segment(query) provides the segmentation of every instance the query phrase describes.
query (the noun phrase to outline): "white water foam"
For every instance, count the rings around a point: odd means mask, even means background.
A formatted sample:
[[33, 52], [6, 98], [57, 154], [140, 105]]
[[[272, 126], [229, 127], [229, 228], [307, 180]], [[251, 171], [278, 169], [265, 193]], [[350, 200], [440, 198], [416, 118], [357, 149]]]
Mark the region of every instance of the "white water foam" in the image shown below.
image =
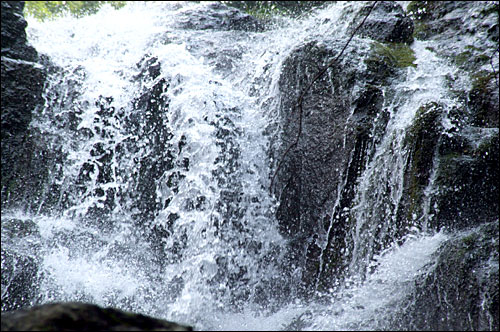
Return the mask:
[[[342, 292], [331, 296], [328, 304], [295, 302], [273, 310], [252, 302], [257, 288], [279, 273], [278, 265], [285, 243], [277, 231], [273, 214], [274, 202], [267, 192], [269, 161], [265, 155], [269, 141], [262, 132], [268, 123], [277, 119], [278, 86], [281, 64], [296, 46], [326, 35], [342, 34], [348, 26], [350, 14], [364, 4], [339, 2], [298, 21], [284, 19], [281, 27], [262, 33], [179, 30], [175, 27], [177, 16], [188, 10], [203, 8], [207, 4], [131, 2], [118, 11], [106, 6], [96, 14], [79, 19], [67, 17], [41, 23], [30, 18], [28, 29], [30, 41], [40, 53], [47, 54], [56, 65], [65, 68], [64, 75], [54, 76], [49, 88], [70, 88], [67, 83], [71, 77], [79, 81], [81, 94], [70, 108], [62, 103], [38, 116], [32, 125], [42, 131], [64, 139], [55, 141], [68, 156], [64, 164], [62, 185], [70, 191], [85, 163], [93, 163], [98, 170], [99, 160], [90, 153], [97, 142], [116, 152], [120, 143], [134, 137], [117, 123], [99, 128], [109, 130], [107, 138], [98, 137], [96, 126], [99, 108], [93, 104], [101, 96], [113, 96], [113, 106], [132, 115], [131, 100], [140, 96], [141, 89], [151, 87], [163, 78], [168, 81], [169, 113], [164, 115], [173, 136], [171, 142], [187, 141], [185, 148], [176, 150], [178, 160], [190, 158], [189, 172], [176, 165], [157, 179], [155, 191], [163, 209], [147, 224], [167, 227], [169, 215], [179, 215], [174, 231], [164, 242], [168, 263], [155, 261], [148, 241], [135, 226], [130, 201], [119, 202], [113, 213], [114, 224], [111, 228], [89, 223], [84, 218], [89, 210], [104, 203], [105, 198], [94, 194], [95, 188], [134, 191], [129, 179], [136, 170], [133, 157], [142, 158], [149, 150], [147, 138], [136, 137], [139, 150], [132, 155], [113, 159], [112, 180], [104, 184], [98, 182], [98, 171], [91, 172], [83, 194], [72, 197], [71, 205], [60, 214], [24, 216], [37, 224], [40, 232], [41, 281], [40, 292], [44, 301], [83, 300], [107, 306], [111, 305], [212, 330], [276, 330], [290, 327], [312, 329], [360, 329], [372, 326], [370, 320], [379, 314], [377, 307], [387, 307], [404, 296], [407, 285], [429, 259], [430, 255], [446, 237], [440, 233], [433, 236], [417, 235], [400, 247], [394, 247], [375, 258], [377, 267], [364, 283], [347, 286]], [[216, 161], [222, 153], [215, 136], [217, 128], [209, 123], [227, 115], [233, 124], [226, 129], [237, 130], [234, 141], [240, 152], [237, 176], [244, 191], [243, 203], [244, 213], [238, 228], [227, 228], [224, 238], [217, 234], [216, 221], [222, 214], [216, 209], [224, 192], [234, 187], [219, 184], [213, 174], [218, 168]], [[73, 140], [52, 125], [51, 114], [73, 111], [80, 107], [78, 128], [93, 131], [94, 137]], [[133, 78], [140, 73], [137, 65], [146, 54], [157, 58], [162, 74], [151, 82], [136, 83]], [[220, 71], [208, 56], [216, 45], [223, 49], [242, 54], [228, 71]], [[243, 274], [243, 284], [231, 285], [231, 278], [223, 278], [217, 283], [210, 283], [218, 273]], [[186, 203], [190, 198], [203, 196], [206, 201], [206, 210], [186, 209]], [[166, 183], [175, 171], [184, 175], [175, 194]], [[247, 303], [236, 305], [235, 294], [249, 294]], [[396, 119], [394, 126], [406, 127], [411, 118]], [[181, 241], [184, 245], [179, 260], [172, 252]], [[227, 271], [222, 271], [217, 262], [222, 258], [227, 259]], [[417, 59], [426, 62], [416, 47]], [[419, 80], [420, 72], [414, 71], [414, 81]]]

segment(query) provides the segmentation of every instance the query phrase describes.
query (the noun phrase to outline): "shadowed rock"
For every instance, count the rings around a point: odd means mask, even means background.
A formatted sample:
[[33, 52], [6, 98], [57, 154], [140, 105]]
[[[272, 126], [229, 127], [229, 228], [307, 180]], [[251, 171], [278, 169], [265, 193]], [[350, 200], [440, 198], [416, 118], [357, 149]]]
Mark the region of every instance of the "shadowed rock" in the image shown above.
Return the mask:
[[194, 10], [187, 10], [180, 14], [179, 24], [179, 28], [184, 29], [209, 30], [213, 29], [214, 30], [226, 31], [231, 30], [254, 31], [263, 31], [263, 26], [257, 19], [252, 16], [242, 12], [235, 8], [229, 7], [223, 4], [218, 3], [214, 3], [204, 7]]
[[77, 331], [98, 330], [121, 331], [139, 331], [143, 330], [154, 331], [192, 331], [192, 327], [181, 325], [175, 323], [146, 316], [123, 311], [111, 308], [102, 308], [98, 306], [90, 304], [73, 302], [67, 303], [52, 303], [25, 309], [2, 313], [1, 318], [1, 331], [34, 331], [38, 330], [49, 331], [61, 331], [66, 330]]
[[[377, 4], [372, 13], [360, 30], [360, 35], [382, 42], [401, 43], [411, 43], [413, 39], [412, 35], [414, 30], [413, 21], [408, 17], [406, 15], [400, 5], [394, 1], [382, 1]], [[364, 7], [359, 14], [366, 15], [371, 5]], [[358, 22], [354, 21], [351, 28], [353, 29], [357, 26]]]

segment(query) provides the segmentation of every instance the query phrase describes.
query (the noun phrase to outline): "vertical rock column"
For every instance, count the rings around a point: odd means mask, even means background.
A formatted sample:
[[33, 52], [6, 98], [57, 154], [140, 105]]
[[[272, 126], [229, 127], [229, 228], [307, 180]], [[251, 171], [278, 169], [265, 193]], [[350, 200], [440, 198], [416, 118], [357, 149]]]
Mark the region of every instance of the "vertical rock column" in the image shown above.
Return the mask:
[[43, 106], [42, 92], [45, 76], [42, 66], [37, 63], [39, 58], [35, 49], [28, 44], [25, 30], [27, 23], [23, 16], [24, 2], [10, 1], [1, 1], [1, 151], [1, 195], [2, 209], [12, 205], [21, 198], [21, 193], [38, 182], [39, 178], [34, 177], [29, 173], [34, 162], [32, 158], [33, 142], [31, 141], [28, 128], [32, 118], [32, 112], [38, 107]]

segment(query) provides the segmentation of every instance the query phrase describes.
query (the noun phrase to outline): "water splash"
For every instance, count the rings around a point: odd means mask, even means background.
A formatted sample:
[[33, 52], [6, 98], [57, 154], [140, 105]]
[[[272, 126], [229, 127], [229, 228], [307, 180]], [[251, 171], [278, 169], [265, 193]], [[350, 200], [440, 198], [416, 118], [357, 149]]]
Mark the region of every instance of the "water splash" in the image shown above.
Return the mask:
[[[297, 299], [283, 298], [282, 289], [296, 285], [280, 276], [280, 261], [286, 252], [286, 243], [277, 230], [274, 214], [275, 201], [267, 192], [270, 161], [266, 153], [271, 143], [264, 133], [271, 123], [277, 123], [278, 83], [282, 63], [294, 48], [309, 41], [344, 34], [350, 18], [363, 4], [342, 2], [326, 7], [299, 21], [282, 19], [281, 25], [266, 33], [180, 29], [179, 20], [186, 12], [204, 9], [207, 4], [162, 2], [152, 3], [131, 2], [118, 11], [106, 6], [95, 15], [77, 19], [66, 17], [42, 23], [29, 19], [29, 37], [38, 52], [49, 55], [53, 71], [46, 86], [44, 110], [33, 117], [32, 128], [43, 135], [47, 146], [58, 152], [62, 162], [54, 168], [44, 198], [34, 214], [2, 213], [2, 217], [20, 218], [34, 222], [39, 230], [37, 253], [31, 253], [40, 259], [40, 301], [79, 300], [117, 307], [193, 325], [201, 329], [280, 329], [284, 328], [357, 329], [378, 326], [368, 321], [378, 314], [377, 307], [391, 308], [394, 294], [403, 295], [408, 284], [445, 236], [441, 234], [426, 236], [418, 234], [400, 247], [393, 247], [375, 258], [376, 272], [368, 276], [365, 283], [347, 284], [341, 292], [327, 297], [329, 303], [302, 303]], [[396, 178], [401, 175], [405, 154], [390, 154], [391, 149], [401, 150], [401, 133], [411, 122], [416, 108], [398, 101], [403, 109], [393, 113], [390, 131], [360, 184], [359, 193], [368, 185], [380, 163], [392, 163], [395, 167], [385, 180], [396, 188], [391, 197], [396, 205], [401, 191]], [[425, 68], [427, 63], [436, 64], [423, 44], [417, 43], [414, 49], [420, 62], [418, 70], [409, 69], [409, 79], [402, 83], [400, 99], [412, 96], [411, 103], [422, 104], [442, 86], [438, 76], [425, 77], [436, 68]], [[359, 195], [357, 212], [360, 220], [355, 233], [355, 257], [363, 261], [371, 245], [363, 227], [371, 224], [365, 210], [379, 202]], [[415, 95], [423, 83], [436, 85]], [[370, 301], [375, 292], [379, 301]]]

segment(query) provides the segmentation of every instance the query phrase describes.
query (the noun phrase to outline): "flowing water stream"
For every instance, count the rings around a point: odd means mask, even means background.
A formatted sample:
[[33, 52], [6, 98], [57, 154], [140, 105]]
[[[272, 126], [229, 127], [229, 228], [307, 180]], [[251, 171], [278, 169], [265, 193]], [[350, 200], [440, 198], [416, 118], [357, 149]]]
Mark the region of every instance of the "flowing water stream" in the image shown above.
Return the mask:
[[[275, 28], [262, 32], [185, 29], [190, 13], [203, 11], [207, 3], [131, 2], [119, 11], [105, 6], [99, 13], [78, 19], [67, 17], [41, 23], [29, 18], [28, 39], [40, 54], [46, 54], [54, 65], [44, 92], [45, 107], [36, 113], [31, 126], [43, 136], [46, 142], [61, 158], [52, 169], [46, 192], [32, 213], [2, 210], [2, 217], [34, 222], [40, 231], [36, 236], [25, 237], [21, 243], [2, 239], [2, 243], [34, 256], [40, 264], [39, 302], [79, 300], [126, 309], [211, 330], [264, 330], [295, 329], [334, 330], [383, 328], [384, 319], [404, 297], [415, 278], [447, 235], [427, 233], [425, 221], [418, 223], [405, 239], [388, 247], [372, 259], [375, 227], [388, 233], [401, 195], [403, 171], [407, 156], [403, 143], [405, 129], [410, 126], [418, 108], [431, 100], [448, 98], [444, 77], [455, 72], [429, 50], [431, 45], [419, 41], [412, 44], [418, 67], [408, 67], [405, 80], [396, 87], [398, 94], [386, 102], [391, 116], [387, 129], [357, 186], [354, 212], [357, 222], [350, 235], [354, 244], [349, 269], [365, 277], [351, 279], [320, 301], [302, 301], [296, 294], [296, 278], [280, 273], [288, 245], [274, 218], [276, 199], [268, 193], [271, 161], [267, 153], [272, 135], [265, 129], [278, 119], [279, 92], [277, 87], [281, 65], [293, 48], [325, 34], [344, 36], [351, 17], [361, 4], [338, 2], [300, 19], [283, 19]], [[432, 182], [426, 192], [431, 197]], [[363, 275], [368, 266], [373, 272]]]

